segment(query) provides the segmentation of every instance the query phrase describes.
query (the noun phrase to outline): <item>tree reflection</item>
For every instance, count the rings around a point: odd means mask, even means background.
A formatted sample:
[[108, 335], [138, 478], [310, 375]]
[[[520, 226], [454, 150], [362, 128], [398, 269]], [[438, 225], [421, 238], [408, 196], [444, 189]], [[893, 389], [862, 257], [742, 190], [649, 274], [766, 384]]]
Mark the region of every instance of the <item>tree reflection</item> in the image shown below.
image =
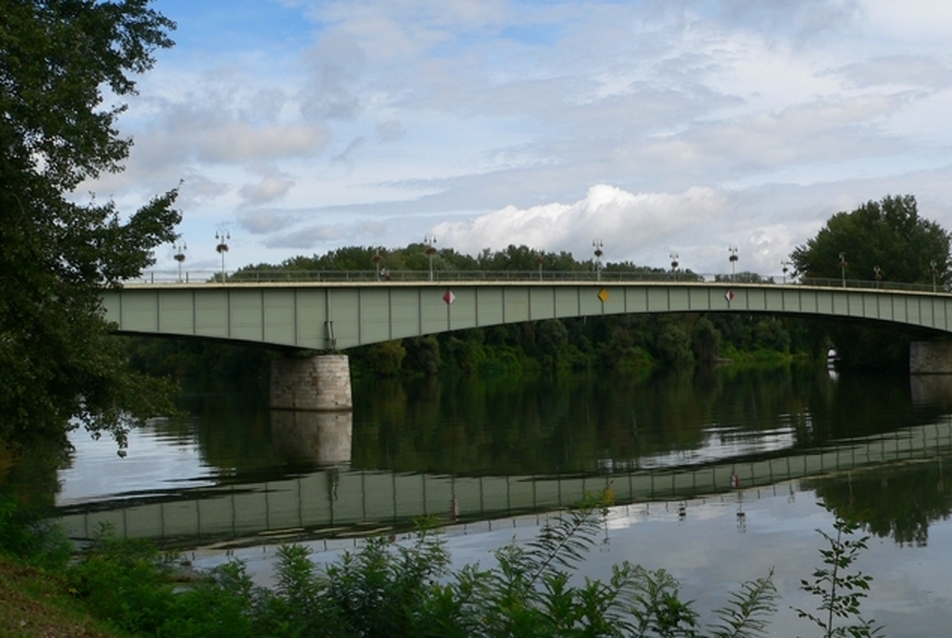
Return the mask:
[[828, 508], [842, 518], [860, 524], [871, 533], [884, 538], [892, 538], [898, 545], [927, 546], [929, 525], [934, 521], [947, 519], [952, 511], [952, 482], [944, 480], [945, 466], [950, 463], [951, 455], [917, 463], [886, 466], [836, 477], [808, 481], [806, 485], [813, 488]]
[[844, 378], [834, 382], [825, 368], [814, 366], [783, 366], [771, 368], [737, 368], [663, 373], [645, 377], [618, 375], [571, 375], [528, 381], [503, 377], [488, 381], [469, 378], [401, 382], [393, 379], [355, 384], [354, 468], [453, 473], [542, 474], [591, 471], [601, 459], [621, 460], [635, 468], [645, 459], [665, 457], [665, 463], [677, 463], [677, 458], [717, 457], [784, 448], [806, 449], [835, 440], [880, 433], [934, 421], [943, 411], [934, 404], [915, 405], [910, 398], [908, 377]]

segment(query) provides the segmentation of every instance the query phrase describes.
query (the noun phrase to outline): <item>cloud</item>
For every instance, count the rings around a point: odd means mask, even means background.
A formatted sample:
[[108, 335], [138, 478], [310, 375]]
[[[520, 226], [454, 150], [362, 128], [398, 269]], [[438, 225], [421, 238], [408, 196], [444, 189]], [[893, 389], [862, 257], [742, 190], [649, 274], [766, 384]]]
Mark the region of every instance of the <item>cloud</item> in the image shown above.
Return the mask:
[[271, 236], [262, 243], [269, 248], [288, 248], [312, 251], [317, 246], [330, 242], [341, 240], [349, 235], [349, 225], [341, 224], [319, 224], [295, 230], [291, 232]]
[[261, 235], [268, 235], [283, 231], [292, 226], [300, 220], [300, 215], [269, 209], [259, 209], [239, 214], [238, 221], [240, 227], [252, 234]]
[[952, 67], [937, 59], [924, 56], [887, 56], [868, 60], [840, 67], [829, 72], [843, 78], [851, 87], [860, 88], [898, 86], [937, 90], [946, 88], [952, 85]]
[[699, 223], [713, 218], [725, 205], [724, 195], [710, 188], [693, 188], [681, 194], [657, 193], [631, 193], [613, 186], [602, 184], [590, 188], [585, 198], [571, 204], [554, 203], [522, 209], [513, 206], [463, 222], [448, 222], [435, 225], [433, 232], [448, 245], [465, 252], [475, 253], [484, 248], [500, 249], [510, 244], [524, 245], [548, 251], [568, 251], [574, 254], [586, 254], [594, 238], [602, 239], [615, 262], [637, 258], [638, 247], [666, 242], [676, 233], [697, 227]]
[[363, 50], [355, 39], [342, 33], [334, 33], [321, 38], [319, 42], [308, 54], [306, 58], [309, 69], [307, 83], [300, 96], [302, 114], [310, 121], [322, 122], [327, 119], [349, 119], [358, 114], [361, 106], [361, 76], [366, 64], [366, 57]]
[[380, 123], [376, 127], [376, 137], [378, 141], [382, 143], [391, 142], [401, 139], [406, 133], [406, 127], [398, 120], [389, 120]]
[[239, 190], [247, 205], [259, 205], [280, 199], [292, 188], [295, 182], [284, 173], [273, 168], [265, 168], [259, 170], [261, 177], [260, 181], [254, 184], [246, 184]]

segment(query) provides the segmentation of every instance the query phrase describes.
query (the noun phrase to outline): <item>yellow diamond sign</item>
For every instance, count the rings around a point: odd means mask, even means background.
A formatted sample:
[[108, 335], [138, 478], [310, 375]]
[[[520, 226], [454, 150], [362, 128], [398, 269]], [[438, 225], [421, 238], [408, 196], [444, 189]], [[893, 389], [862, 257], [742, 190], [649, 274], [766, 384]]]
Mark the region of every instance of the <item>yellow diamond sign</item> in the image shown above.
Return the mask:
[[598, 293], [598, 297], [602, 303], [607, 301], [609, 297], [609, 293], [606, 289], [602, 288]]

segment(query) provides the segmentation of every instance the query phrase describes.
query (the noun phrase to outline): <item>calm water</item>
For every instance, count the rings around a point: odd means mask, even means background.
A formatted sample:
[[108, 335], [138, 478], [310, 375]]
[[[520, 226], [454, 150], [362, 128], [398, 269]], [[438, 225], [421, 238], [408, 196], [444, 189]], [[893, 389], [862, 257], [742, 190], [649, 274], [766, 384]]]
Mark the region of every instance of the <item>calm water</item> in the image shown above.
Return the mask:
[[70, 532], [80, 538], [107, 522], [121, 532], [187, 548], [200, 565], [212, 565], [234, 555], [248, 561], [260, 582], [270, 579], [275, 544], [288, 539], [312, 545], [318, 560], [331, 560], [368, 533], [387, 533], [402, 538], [420, 514], [440, 517], [456, 564], [490, 561], [493, 548], [530, 537], [552, 511], [577, 501], [584, 493], [609, 487], [617, 498], [598, 543], [582, 570], [586, 576], [607, 577], [610, 565], [624, 559], [673, 572], [701, 613], [722, 603], [739, 582], [773, 572], [782, 596], [775, 635], [814, 635], [787, 607], [810, 607], [813, 602], [798, 591], [799, 582], [819, 563], [817, 528], [830, 531], [835, 513], [860, 519], [873, 538], [858, 567], [875, 578], [866, 613], [887, 626], [888, 636], [943, 636], [952, 624], [952, 523], [952, 481], [944, 479], [952, 454], [952, 379], [839, 377], [821, 369], [722, 370], [709, 374], [650, 378], [578, 377], [556, 382], [456, 382], [356, 384], [353, 419], [270, 412], [262, 399], [194, 394], [185, 399], [194, 417], [176, 422], [157, 422], [131, 435], [127, 458], [119, 458], [112, 443], [75, 436], [76, 453], [59, 475], [58, 501]]

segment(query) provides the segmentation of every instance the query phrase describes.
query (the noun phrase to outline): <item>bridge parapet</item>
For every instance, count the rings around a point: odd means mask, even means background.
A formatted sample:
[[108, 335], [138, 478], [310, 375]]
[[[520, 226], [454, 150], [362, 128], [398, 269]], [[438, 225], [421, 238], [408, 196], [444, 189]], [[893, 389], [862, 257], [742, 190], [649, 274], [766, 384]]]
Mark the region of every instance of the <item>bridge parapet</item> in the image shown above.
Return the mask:
[[[717, 273], [697, 273], [686, 271], [641, 271], [621, 270], [581, 271], [435, 270], [431, 279], [428, 271], [410, 270], [388, 270], [386, 280], [375, 270], [300, 270], [269, 269], [235, 271], [225, 274], [224, 284], [287, 283], [328, 283], [333, 282], [356, 283], [395, 283], [402, 282], [413, 283], [434, 282], [442, 284], [472, 282], [606, 282], [711, 283], [726, 285], [797, 285], [826, 288], [844, 288], [862, 290], [890, 290], [945, 294], [950, 293], [946, 285], [865, 280], [793, 277], [782, 275], [764, 275], [746, 272], [734, 275]], [[222, 285], [222, 271], [201, 270], [179, 271], [155, 270], [145, 272], [141, 277], [124, 282], [128, 285]]]

